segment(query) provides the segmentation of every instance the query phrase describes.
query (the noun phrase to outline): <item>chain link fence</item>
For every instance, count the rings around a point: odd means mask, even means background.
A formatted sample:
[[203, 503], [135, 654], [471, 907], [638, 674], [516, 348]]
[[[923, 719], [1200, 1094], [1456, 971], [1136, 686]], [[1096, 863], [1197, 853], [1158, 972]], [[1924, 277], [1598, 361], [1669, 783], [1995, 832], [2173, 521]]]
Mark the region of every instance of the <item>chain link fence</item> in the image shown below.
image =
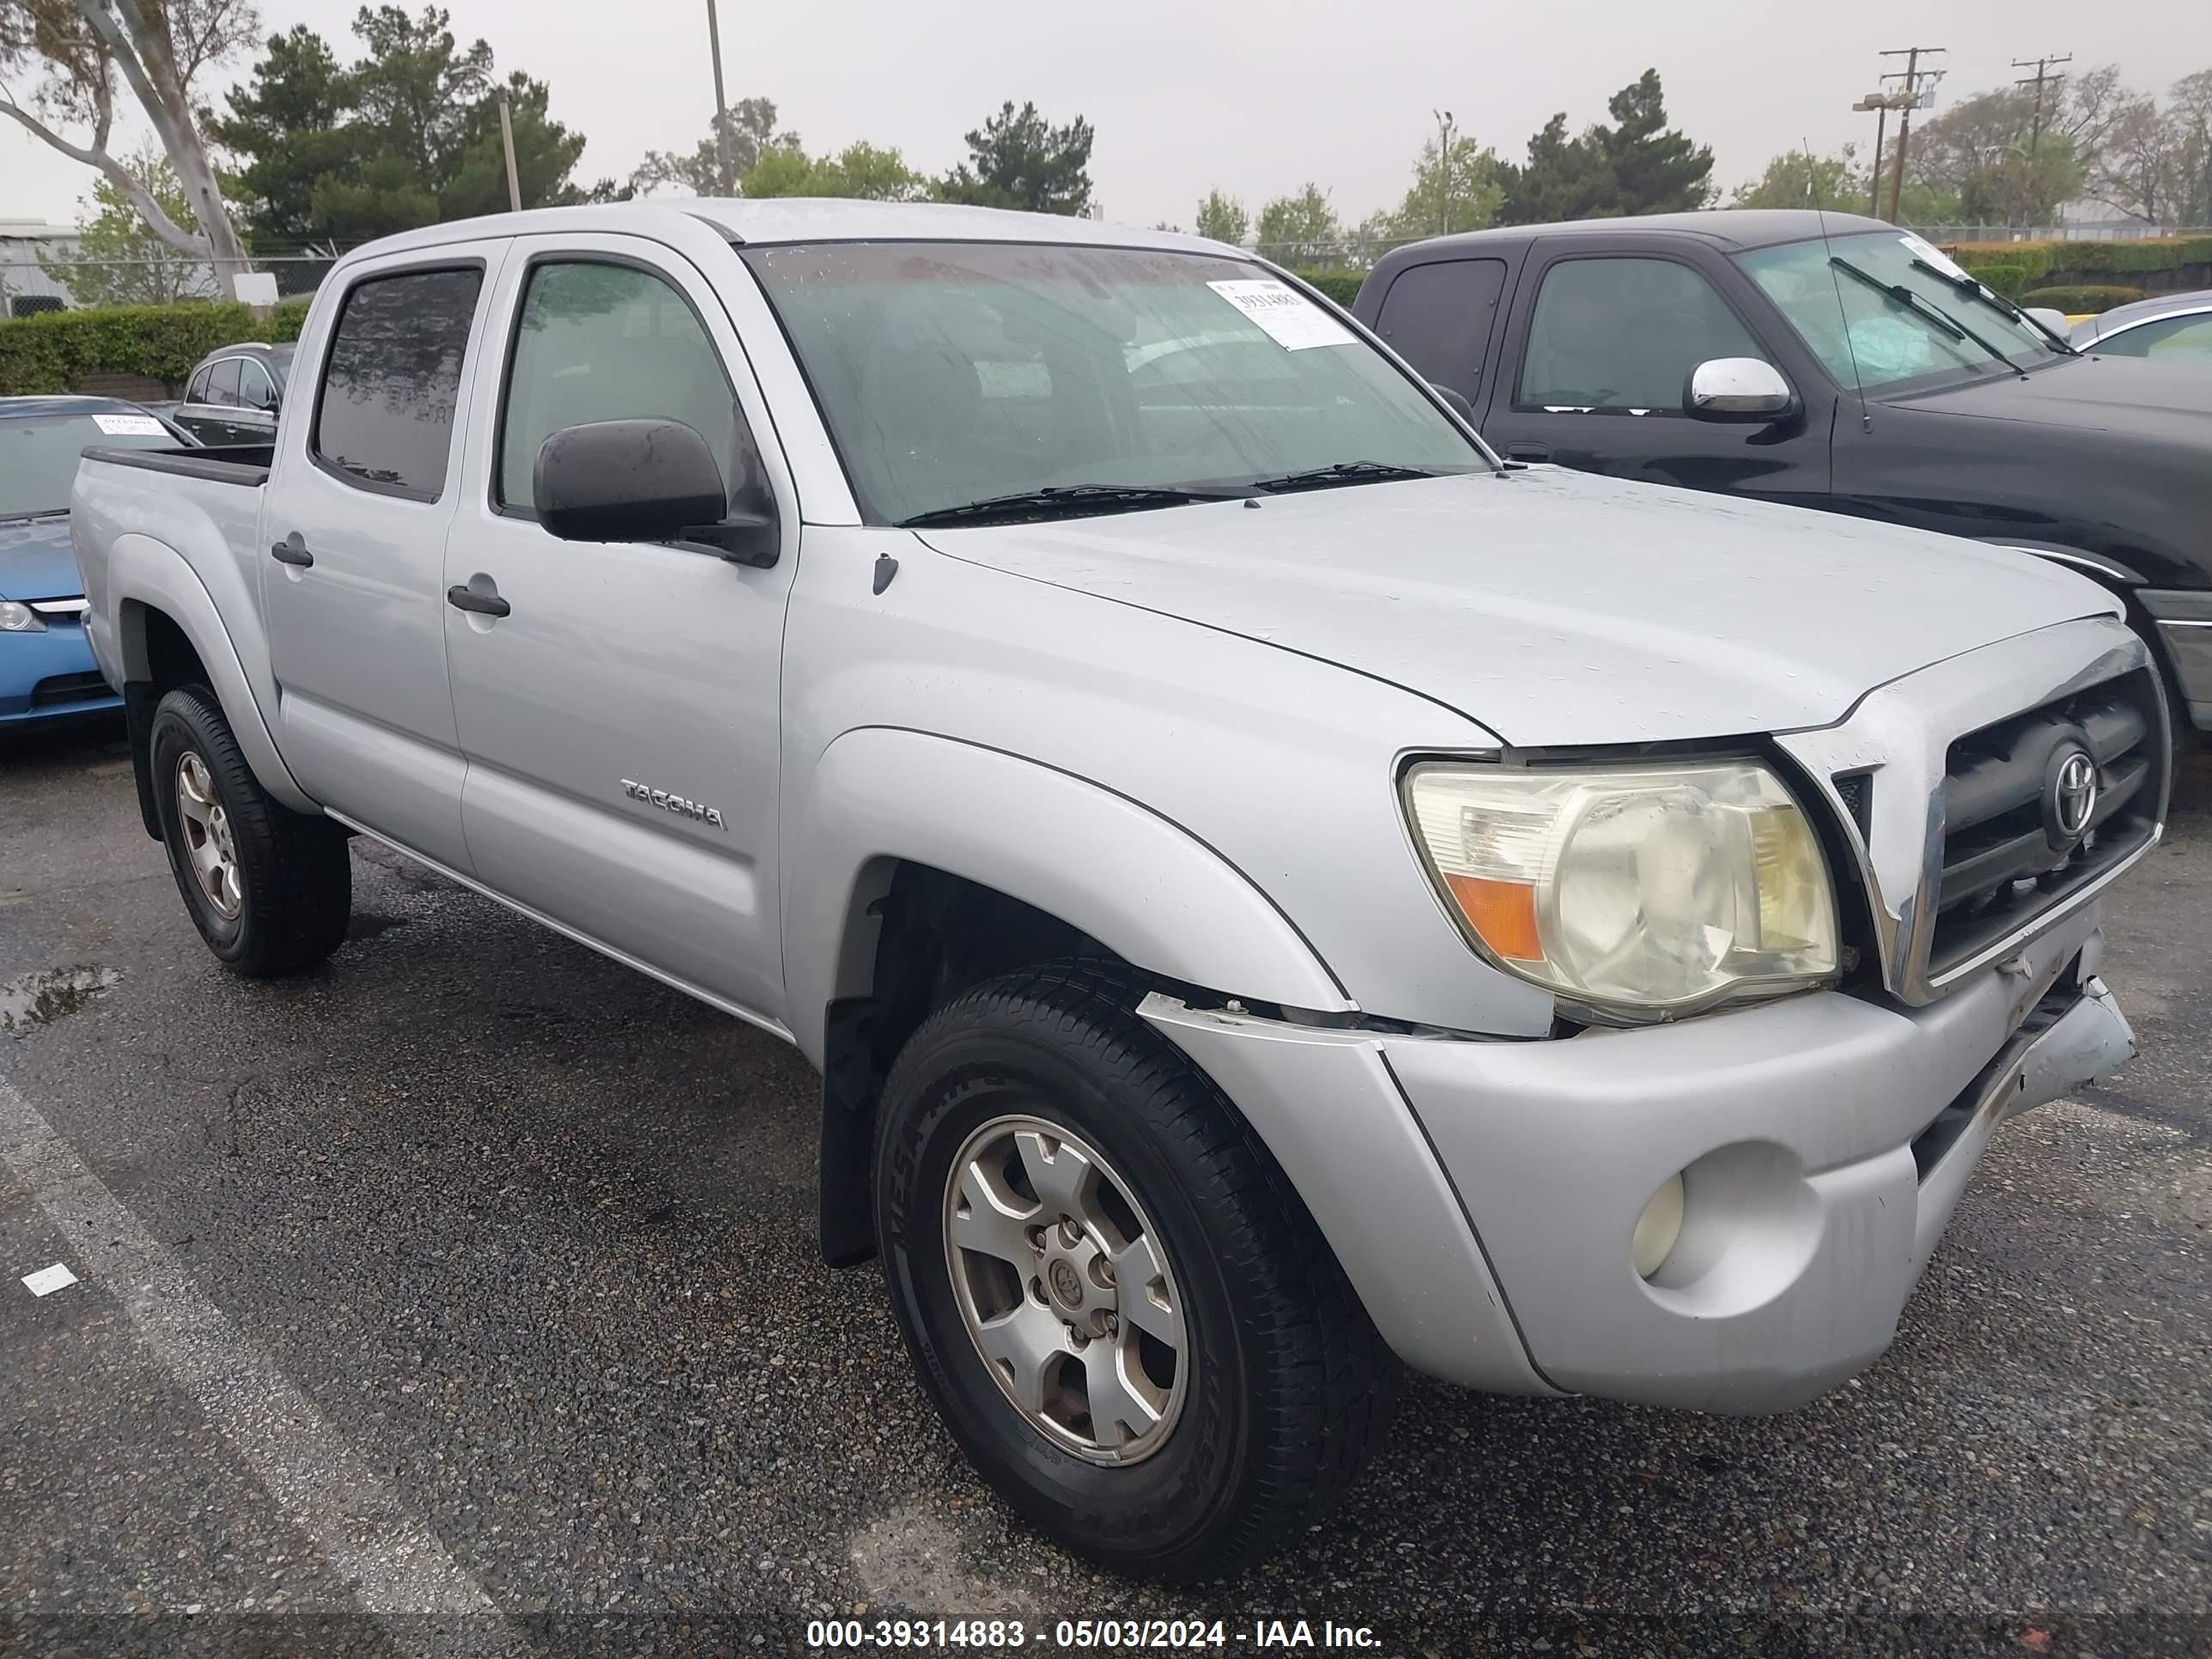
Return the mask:
[[[0, 249], [0, 317], [21, 317], [50, 311], [112, 305], [156, 305], [224, 297], [215, 268], [206, 263], [161, 256], [122, 259], [79, 258], [58, 252], [25, 257], [19, 248]], [[337, 252], [252, 256], [250, 268], [276, 276], [280, 299], [312, 295], [337, 261]]]

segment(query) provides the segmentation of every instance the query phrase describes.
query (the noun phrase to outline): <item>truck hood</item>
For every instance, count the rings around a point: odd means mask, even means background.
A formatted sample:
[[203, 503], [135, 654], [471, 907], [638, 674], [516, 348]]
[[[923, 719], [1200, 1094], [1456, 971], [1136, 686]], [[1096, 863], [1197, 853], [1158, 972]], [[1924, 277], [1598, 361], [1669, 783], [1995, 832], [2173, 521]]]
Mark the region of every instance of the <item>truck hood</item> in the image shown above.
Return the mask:
[[2087, 580], [2027, 556], [1844, 517], [1546, 468], [1322, 490], [1246, 502], [1211, 503], [1051, 524], [927, 532], [927, 544], [948, 556], [1274, 644], [1405, 688], [1454, 708], [1512, 745], [1621, 744], [1771, 732], [1833, 724], [1872, 687], [1991, 641], [2087, 615], [2118, 613], [2118, 603]]
[[2203, 447], [2201, 465], [2212, 465], [2212, 374], [2139, 358], [2093, 355], [2048, 365], [2024, 377], [2011, 375], [1889, 399], [1899, 405], [1955, 415], [2112, 433], [2150, 441], [2182, 441]]
[[69, 518], [64, 514], [31, 520], [0, 520], [0, 598], [21, 600], [77, 596], [83, 586], [72, 551]]

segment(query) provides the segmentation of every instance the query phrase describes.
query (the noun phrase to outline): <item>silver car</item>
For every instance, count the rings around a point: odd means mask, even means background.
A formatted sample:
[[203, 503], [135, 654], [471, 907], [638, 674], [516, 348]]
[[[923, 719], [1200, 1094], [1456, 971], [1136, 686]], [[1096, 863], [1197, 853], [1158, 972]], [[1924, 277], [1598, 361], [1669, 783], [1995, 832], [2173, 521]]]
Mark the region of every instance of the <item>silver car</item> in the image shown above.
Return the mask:
[[364, 835], [799, 1048], [823, 1073], [820, 1240], [833, 1263], [879, 1257], [901, 1330], [949, 1431], [1020, 1514], [1075, 1548], [1128, 1572], [1204, 1577], [1245, 1565], [1322, 1514], [1384, 1434], [1401, 1364], [1486, 1391], [1761, 1413], [1809, 1401], [1879, 1357], [1996, 1125], [2120, 1065], [2133, 1040], [2103, 981], [2100, 896], [2160, 835], [2170, 745], [2155, 670], [2106, 591], [2034, 557], [1836, 516], [1498, 461], [1437, 394], [1340, 310], [1242, 250], [1181, 235], [945, 206], [705, 200], [520, 213], [413, 231], [346, 255], [307, 317], [272, 453], [94, 453], [78, 474], [72, 527], [100, 665], [126, 698], [143, 815], [213, 955], [249, 976], [309, 969], [345, 938], [351, 834]]

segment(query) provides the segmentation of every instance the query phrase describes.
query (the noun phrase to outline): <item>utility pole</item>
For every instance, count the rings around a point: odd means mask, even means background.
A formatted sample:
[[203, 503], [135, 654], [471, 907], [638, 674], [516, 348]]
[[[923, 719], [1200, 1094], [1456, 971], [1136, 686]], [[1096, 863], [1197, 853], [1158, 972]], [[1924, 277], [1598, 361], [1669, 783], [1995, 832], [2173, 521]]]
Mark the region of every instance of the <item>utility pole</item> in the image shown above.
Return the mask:
[[1439, 123], [1440, 137], [1440, 234], [1449, 234], [1450, 228], [1450, 189], [1452, 161], [1451, 133], [1455, 119], [1450, 111], [1437, 111], [1432, 108], [1432, 114]]
[[501, 90], [499, 94], [499, 113], [511, 210], [520, 211], [521, 207], [516, 159], [507, 92]]
[[2016, 85], [2035, 88], [2035, 97], [2029, 155], [2032, 160], [2039, 154], [2039, 143], [2044, 117], [2044, 89], [2046, 81], [2056, 82], [2063, 79], [2063, 74], [2048, 73], [2051, 66], [2070, 64], [2072, 56], [2069, 53], [2062, 56], [2045, 56], [2033, 60], [2012, 60], [2011, 67], [2021, 68], [2034, 67], [2036, 73], [2031, 77], [2023, 77], [2016, 81]]
[[1942, 70], [1922, 71], [1918, 66], [1921, 57], [1943, 55], [1947, 48], [1915, 47], [1885, 51], [1879, 54], [1885, 57], [1907, 57], [1907, 66], [1905, 71], [1885, 73], [1884, 81], [1902, 80], [1899, 143], [1893, 178], [1889, 218], [1893, 224], [1899, 219], [1903, 178], [1908, 150], [1911, 111], [1923, 100], [1920, 87], [1924, 78], [1931, 88], [1942, 77]]
[[715, 96], [715, 115], [714, 126], [717, 161], [717, 184], [720, 193], [726, 197], [734, 192], [731, 174], [722, 58], [720, 45], [716, 0], [706, 0]]

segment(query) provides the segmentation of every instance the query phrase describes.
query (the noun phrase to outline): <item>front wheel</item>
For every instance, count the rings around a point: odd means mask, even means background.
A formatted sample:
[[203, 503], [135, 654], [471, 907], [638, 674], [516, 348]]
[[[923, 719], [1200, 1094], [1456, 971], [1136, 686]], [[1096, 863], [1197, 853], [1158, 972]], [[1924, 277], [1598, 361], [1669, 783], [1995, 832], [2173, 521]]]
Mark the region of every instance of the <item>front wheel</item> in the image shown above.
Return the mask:
[[963, 994], [929, 1018], [902, 1049], [885, 1087], [877, 1139], [877, 1217], [896, 1312], [926, 1389], [970, 1460], [1019, 1513], [1073, 1550], [1118, 1570], [1172, 1581], [1211, 1577], [1241, 1568], [1319, 1514], [1356, 1474], [1386, 1427], [1397, 1369], [1296, 1194], [1231, 1105], [1178, 1050], [1133, 1012], [1127, 981], [1097, 964], [1074, 963], [1009, 975]]
[[214, 954], [235, 972], [256, 978], [301, 971], [323, 961], [345, 937], [350, 910], [350, 863], [343, 832], [332, 820], [294, 812], [267, 795], [248, 766], [215, 698], [204, 687], [186, 686], [168, 692], [156, 707], [149, 731], [149, 760], [156, 807], [173, 872], [194, 923]]

